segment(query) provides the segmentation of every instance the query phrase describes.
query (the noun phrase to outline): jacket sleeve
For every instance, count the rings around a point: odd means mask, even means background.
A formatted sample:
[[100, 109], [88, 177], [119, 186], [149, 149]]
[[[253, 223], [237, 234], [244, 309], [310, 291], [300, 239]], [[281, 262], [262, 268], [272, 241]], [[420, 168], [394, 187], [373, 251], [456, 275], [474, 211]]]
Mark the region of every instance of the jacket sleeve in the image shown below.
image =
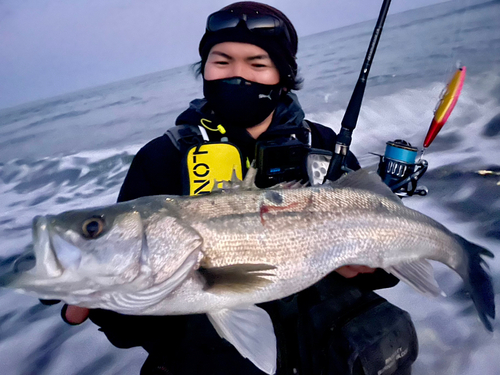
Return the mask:
[[173, 145], [168, 137], [165, 135], [151, 141], [137, 153], [132, 162], [119, 193], [118, 202], [122, 202], [132, 200], [140, 197], [165, 194], [178, 195], [182, 194], [182, 182], [180, 166], [182, 162], [180, 152]]
[[374, 273], [368, 274], [360, 274], [351, 279], [349, 279], [352, 285], [357, 287], [361, 289], [370, 290], [374, 290], [388, 288], [395, 286], [399, 283], [399, 279], [393, 275], [383, 270], [384, 269], [377, 268]]
[[137, 346], [141, 346], [149, 352], [163, 350], [167, 353], [174, 352], [175, 347], [184, 333], [185, 321], [185, 316], [136, 316], [120, 314], [115, 312], [101, 309], [95, 309], [90, 312], [89, 317], [93, 323], [100, 327], [99, 330], [104, 333], [109, 341], [115, 346], [119, 348], [129, 348]]
[[152, 184], [147, 175], [144, 165], [147, 162], [145, 157], [140, 152], [134, 157], [119, 193], [117, 201], [122, 202], [132, 200], [144, 196], [153, 195], [153, 189]]

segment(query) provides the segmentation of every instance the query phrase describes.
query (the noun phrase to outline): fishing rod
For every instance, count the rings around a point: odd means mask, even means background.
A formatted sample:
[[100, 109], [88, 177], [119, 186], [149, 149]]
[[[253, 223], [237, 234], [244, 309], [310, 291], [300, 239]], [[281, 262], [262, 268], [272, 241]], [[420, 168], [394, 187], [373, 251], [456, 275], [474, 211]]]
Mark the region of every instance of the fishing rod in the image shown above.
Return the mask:
[[345, 166], [345, 161], [352, 139], [352, 134], [356, 126], [359, 115], [369, 73], [381, 35], [390, 4], [392, 0], [384, 0], [372, 36], [362, 67], [361, 71], [345, 113], [341, 123], [342, 126], [337, 138], [334, 152], [325, 178], [332, 181], [336, 180], [344, 174], [347, 170]]

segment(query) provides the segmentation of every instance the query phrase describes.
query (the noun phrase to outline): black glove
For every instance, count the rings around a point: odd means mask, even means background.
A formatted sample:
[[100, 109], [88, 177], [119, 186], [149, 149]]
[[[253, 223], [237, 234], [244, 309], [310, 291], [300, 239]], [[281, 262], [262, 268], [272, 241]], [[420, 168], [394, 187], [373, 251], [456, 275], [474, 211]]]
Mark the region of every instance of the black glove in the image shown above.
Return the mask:
[[51, 306], [57, 304], [61, 302], [61, 300], [49, 299], [39, 299], [40, 303], [47, 306]]

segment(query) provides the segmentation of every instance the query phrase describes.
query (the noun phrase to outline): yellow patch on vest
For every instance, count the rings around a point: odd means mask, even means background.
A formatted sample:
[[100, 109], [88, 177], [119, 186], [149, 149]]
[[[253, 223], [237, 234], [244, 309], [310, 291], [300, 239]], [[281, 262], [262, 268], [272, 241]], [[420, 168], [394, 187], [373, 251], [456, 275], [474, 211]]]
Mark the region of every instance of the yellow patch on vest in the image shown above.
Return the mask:
[[214, 187], [215, 182], [222, 184], [222, 181], [230, 181], [234, 170], [237, 178], [242, 179], [242, 163], [239, 151], [235, 146], [228, 143], [209, 143], [199, 146], [195, 146], [190, 149], [187, 154], [187, 167], [189, 178], [189, 195], [209, 194]]

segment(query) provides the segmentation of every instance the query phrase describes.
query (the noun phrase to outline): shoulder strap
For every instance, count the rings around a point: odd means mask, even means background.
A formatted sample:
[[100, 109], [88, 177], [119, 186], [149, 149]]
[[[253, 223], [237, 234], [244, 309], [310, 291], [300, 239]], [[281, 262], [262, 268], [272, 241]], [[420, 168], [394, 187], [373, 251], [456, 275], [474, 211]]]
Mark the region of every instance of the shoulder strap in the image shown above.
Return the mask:
[[169, 138], [174, 146], [183, 154], [192, 146], [200, 144], [204, 142], [204, 137], [202, 133], [197, 125], [178, 125], [168, 129], [165, 133]]
[[308, 134], [308, 138], [307, 142], [310, 147], [312, 147], [312, 133], [310, 123], [311, 122], [307, 120], [303, 120], [302, 125], [303, 123], [304, 128], [306, 129]]

